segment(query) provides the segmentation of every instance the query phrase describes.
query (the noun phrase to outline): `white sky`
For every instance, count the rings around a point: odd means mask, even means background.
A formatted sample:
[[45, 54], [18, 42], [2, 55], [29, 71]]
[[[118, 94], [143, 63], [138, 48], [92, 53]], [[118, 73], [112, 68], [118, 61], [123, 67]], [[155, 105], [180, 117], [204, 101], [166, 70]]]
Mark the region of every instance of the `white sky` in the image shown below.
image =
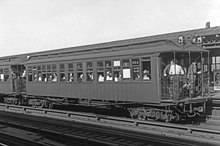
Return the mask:
[[211, 22], [211, 26], [220, 26], [220, 0], [0, 0], [0, 56], [19, 54], [31, 52], [41, 51], [81, 45], [92, 44], [117, 40], [141, 37], [179, 31], [195, 29], [204, 27], [207, 21]]

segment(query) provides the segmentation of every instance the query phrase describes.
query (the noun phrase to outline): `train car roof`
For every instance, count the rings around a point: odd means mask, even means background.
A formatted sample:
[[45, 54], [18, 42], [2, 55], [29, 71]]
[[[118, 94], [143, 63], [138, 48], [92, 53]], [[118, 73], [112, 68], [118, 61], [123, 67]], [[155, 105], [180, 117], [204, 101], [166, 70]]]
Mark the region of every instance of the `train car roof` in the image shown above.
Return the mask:
[[217, 33], [220, 33], [220, 26], [215, 26], [217, 27], [203, 28], [185, 31], [176, 32], [172, 33], [162, 34], [144, 37], [137, 38], [131, 39], [122, 40], [109, 42], [96, 44], [81, 46], [71, 47], [59, 49], [50, 50], [46, 51], [31, 53], [30, 55], [32, 56], [54, 54], [59, 54], [66, 53], [74, 51], [83, 51], [96, 49], [107, 48], [119, 47], [133, 45], [139, 44], [148, 43], [160, 40], [171, 40], [177, 43], [178, 45], [178, 36], [182, 35], [186, 37], [184, 38], [190, 39], [194, 36], [200, 36], [213, 35]]
[[146, 47], [146, 45], [141, 45], [129, 46], [125, 48], [127, 49], [117, 49], [119, 50], [114, 49], [106, 52], [104, 51], [99, 52], [95, 52], [76, 54], [61, 55], [52, 57], [45, 56], [45, 57], [38, 58], [34, 59], [30, 59], [30, 60], [26, 62], [26, 64], [43, 63], [47, 62], [66, 61], [72, 60], [89, 59], [97, 59], [102, 58], [119, 56], [124, 55], [122, 56], [137, 55], [141, 55], [145, 54], [145, 56], [152, 56], [153, 52], [155, 54], [166, 52], [173, 52], [171, 51], [180, 52], [207, 52], [207, 50], [204, 50], [197, 46], [192, 46], [183, 48], [176, 45], [176, 44], [168, 42], [159, 42], [161, 43], [156, 43], [158, 44], [154, 46], [150, 46]]
[[21, 64], [27, 61], [27, 56], [25, 55], [11, 55], [13, 56], [0, 57], [0, 66], [7, 66], [12, 65]]
[[[18, 57], [18, 58], [22, 56], [22, 58], [26, 58], [27, 59], [32, 56], [44, 56], [60, 54], [67, 54], [71, 52], [81, 52], [91, 50], [95, 50], [120, 47], [123, 47], [135, 45], [146, 44], [156, 42], [163, 40], [167, 40], [175, 42], [178, 46], [178, 36], [182, 35], [189, 40], [190, 39], [194, 36], [204, 36], [218, 34], [220, 33], [220, 26], [215, 26], [217, 27], [203, 28], [197, 29], [184, 31], [176, 32], [172, 33], [162, 34], [144, 37], [115, 41], [103, 43], [89, 45], [72, 47], [64, 48], [60, 49], [56, 49], [45, 51], [35, 52], [23, 54], [8, 56], [4, 57], [0, 57], [0, 65], [1, 63], [6, 61], [2, 61], [6, 59], [10, 60], [10, 58]], [[192, 51], [192, 50], [196, 50], [193, 46], [186, 48], [188, 49]], [[17, 63], [22, 62], [26, 59], [20, 59], [22, 60], [17, 62]], [[15, 62], [10, 62], [16, 64], [16, 60]], [[181, 46], [179, 46], [180, 48], [181, 50]]]

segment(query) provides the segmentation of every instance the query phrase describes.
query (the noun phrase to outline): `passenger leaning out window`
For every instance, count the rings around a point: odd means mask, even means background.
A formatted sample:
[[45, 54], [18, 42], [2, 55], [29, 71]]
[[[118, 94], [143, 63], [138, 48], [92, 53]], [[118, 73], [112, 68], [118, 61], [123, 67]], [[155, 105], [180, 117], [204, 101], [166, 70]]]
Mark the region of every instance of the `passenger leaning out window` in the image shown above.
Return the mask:
[[106, 74], [106, 80], [108, 81], [112, 81], [113, 80], [112, 73], [109, 71], [107, 71]]
[[100, 82], [104, 82], [104, 77], [103, 73], [99, 73], [98, 76], [98, 81]]
[[80, 73], [78, 78], [78, 82], [83, 82], [84, 80], [84, 78], [83, 73]]
[[149, 73], [149, 71], [148, 70], [144, 70], [143, 73], [143, 80], [150, 80]]

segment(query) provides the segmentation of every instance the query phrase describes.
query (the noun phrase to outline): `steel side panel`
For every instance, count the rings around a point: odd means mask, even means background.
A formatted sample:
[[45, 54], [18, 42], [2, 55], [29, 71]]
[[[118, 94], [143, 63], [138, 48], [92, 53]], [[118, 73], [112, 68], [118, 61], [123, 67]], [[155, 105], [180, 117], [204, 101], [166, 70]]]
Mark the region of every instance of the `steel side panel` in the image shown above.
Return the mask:
[[0, 85], [0, 93], [5, 94], [12, 94], [12, 83], [10, 82], [1, 82]]
[[92, 83], [39, 83], [28, 83], [27, 93], [28, 95], [43, 96], [65, 97], [82, 98], [90, 99], [105, 100], [129, 101], [140, 102], [146, 102], [159, 103], [159, 99], [160, 99], [155, 93], [155, 88], [153, 82], [149, 81], [150, 82], [130, 83], [96, 83], [98, 84]]

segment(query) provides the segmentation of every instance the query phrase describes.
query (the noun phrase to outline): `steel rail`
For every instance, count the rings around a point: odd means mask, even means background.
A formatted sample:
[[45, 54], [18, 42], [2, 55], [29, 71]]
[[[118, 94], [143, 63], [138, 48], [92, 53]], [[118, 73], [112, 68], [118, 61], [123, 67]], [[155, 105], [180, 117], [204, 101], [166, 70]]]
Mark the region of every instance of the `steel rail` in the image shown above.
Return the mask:
[[183, 135], [189, 136], [189, 135], [197, 137], [193, 134], [203, 133], [204, 135], [208, 134], [219, 135], [220, 131], [207, 129], [204, 129], [192, 127], [180, 125], [176, 125], [167, 123], [161, 123], [149, 121], [140, 121], [131, 119], [114, 117], [108, 116], [94, 115], [96, 114], [81, 113], [66, 111], [55, 110], [43, 109], [38, 109], [30, 107], [18, 106], [12, 105], [0, 104], [0, 110], [26, 114], [36, 115], [45, 117], [56, 118], [60, 119], [67, 120], [92, 124], [102, 125], [106, 125], [123, 129], [123, 124], [125, 127], [132, 126], [130, 127], [135, 127], [137, 131], [140, 132], [146, 132], [146, 130], [141, 130], [136, 128], [137, 127], [141, 128], [145, 128], [149, 126], [166, 128], [170, 130], [172, 129], [178, 130], [177, 134], [178, 133], [184, 132], [181, 137], [181, 138], [185, 137]]
[[[86, 135], [85, 136], [84, 131], [82, 135], [77, 132], [78, 133], [70, 133], [66, 131], [67, 129], [68, 131], [70, 127], [73, 127], [72, 123], [68, 125], [66, 130], [65, 129], [61, 129], [57, 131], [51, 130], [52, 129], [56, 127], [58, 127], [58, 125], [54, 125], [50, 127], [44, 125], [44, 127], [39, 127], [39, 123], [42, 122], [42, 120], [41, 121], [38, 120], [42, 118], [32, 117], [27, 117], [28, 115], [24, 115], [16, 114], [14, 118], [18, 119], [16, 120], [22, 119], [25, 121], [18, 123], [16, 122], [19, 122], [13, 119], [4, 121], [1, 122], [6, 122], [7, 124], [14, 125], [21, 127], [25, 127], [29, 129], [36, 129], [34, 130], [60, 135], [71, 138], [72, 139], [76, 139], [85, 141], [89, 141], [89, 143], [107, 145], [119, 145], [117, 144], [133, 146], [134, 144], [135, 143], [129, 144], [120, 143], [120, 141], [124, 139], [128, 139], [127, 136], [131, 140], [135, 142], [137, 138], [140, 141], [144, 141], [148, 143], [152, 143], [158, 145], [179, 145], [192, 146], [203, 145], [205, 142], [205, 145], [210, 143], [202, 141], [203, 142], [198, 142], [197, 140], [196, 145], [194, 140], [188, 139], [188, 141], [184, 141], [183, 139], [178, 139], [167, 136], [161, 135], [156, 135], [152, 134], [150, 135], [146, 135], [146, 133], [135, 132], [129, 133], [128, 131], [124, 130], [119, 130], [110, 128], [103, 128], [85, 125], [81, 125], [77, 124], [74, 130], [74, 131], [78, 131], [75, 129], [80, 127], [81, 132], [82, 131], [86, 129], [85, 133], [89, 133], [86, 131], [95, 131], [95, 133], [101, 133], [99, 132], [103, 133], [98, 135], [106, 135], [107, 133], [106, 139], [97, 139], [97, 138], [90, 135]], [[60, 121], [54, 122], [54, 120], [50, 119], [46, 120], [46, 122], [44, 118], [43, 121], [49, 124], [49, 120], [51, 125], [52, 124], [56, 124], [67, 125], [65, 120], [60, 123]], [[108, 140], [109, 136], [111, 138], [118, 139], [116, 138], [121, 137], [119, 143], [117, 139], [117, 141], [110, 141]], [[35, 122], [38, 123], [36, 127], [31, 124], [30, 119]], [[1, 115], [5, 117], [9, 116], [10, 117], [9, 113], [2, 113]], [[143, 143], [139, 142], [140, 146]], [[26, 116], [26, 117], [25, 119], [24, 116]]]

